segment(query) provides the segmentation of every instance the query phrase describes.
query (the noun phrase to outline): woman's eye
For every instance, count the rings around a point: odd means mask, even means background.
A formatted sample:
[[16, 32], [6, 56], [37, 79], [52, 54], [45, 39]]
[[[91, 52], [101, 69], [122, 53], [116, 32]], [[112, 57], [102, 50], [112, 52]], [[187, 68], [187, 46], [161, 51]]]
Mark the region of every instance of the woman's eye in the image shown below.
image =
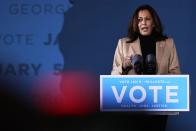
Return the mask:
[[146, 21], [150, 21], [152, 19], [150, 18], [145, 18]]
[[142, 22], [143, 19], [142, 18], [138, 18], [138, 22]]
[[152, 19], [150, 17], [146, 17], [144, 18], [138, 18], [138, 22], [146, 21], [150, 21]]

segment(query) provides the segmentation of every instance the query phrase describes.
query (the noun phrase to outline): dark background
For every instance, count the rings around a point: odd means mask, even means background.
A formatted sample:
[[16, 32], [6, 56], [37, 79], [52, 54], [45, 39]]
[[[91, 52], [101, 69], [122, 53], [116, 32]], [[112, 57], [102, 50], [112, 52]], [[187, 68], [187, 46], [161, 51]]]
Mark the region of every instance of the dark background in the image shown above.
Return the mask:
[[[167, 128], [168, 131], [182, 131], [187, 130], [192, 131], [196, 131], [196, 124], [194, 118], [196, 114], [195, 109], [195, 99], [194, 90], [195, 70], [194, 52], [195, 46], [195, 27], [196, 17], [194, 12], [196, 12], [195, 6], [196, 2], [193, 0], [175, 0], [171, 1], [167, 0], [162, 1], [152, 0], [145, 0], [141, 1], [131, 0], [74, 0], [71, 1], [63, 0], [54, 1], [50, 0], [28, 1], [23, 0], [17, 1], [5, 0], [1, 2], [0, 22], [1, 32], [0, 42], [1, 62], [1, 91], [0, 95], [2, 128], [7, 129], [18, 128], [28, 130], [35, 130], [40, 129], [44, 130], [85, 129], [110, 130], [116, 126], [120, 130], [124, 123], [124, 128], [128, 127], [129, 118], [129, 114], [116, 114], [115, 116], [110, 114], [105, 115], [104, 113], [95, 116], [83, 117], [70, 117], [43, 115], [32, 109], [31, 101], [33, 97], [31, 93], [35, 79], [39, 79], [43, 75], [60, 70], [69, 71], [86, 71], [98, 76], [101, 74], [110, 74], [112, 67], [113, 57], [118, 39], [126, 36], [129, 22], [134, 10], [141, 4], [150, 4], [158, 13], [164, 26], [165, 34], [174, 38], [179, 57], [182, 74], [190, 74], [191, 100], [191, 111], [182, 113], [178, 116], [169, 116]], [[32, 64], [42, 65], [37, 75], [32, 68]], [[12, 11], [10, 9], [13, 4], [18, 5]], [[50, 44], [44, 42], [52, 40]], [[19, 68], [19, 64], [26, 64]], [[112, 122], [112, 117], [116, 118]], [[119, 119], [123, 118], [123, 122]], [[8, 66], [9, 63], [13, 66]], [[54, 77], [60, 77], [55, 75]]]

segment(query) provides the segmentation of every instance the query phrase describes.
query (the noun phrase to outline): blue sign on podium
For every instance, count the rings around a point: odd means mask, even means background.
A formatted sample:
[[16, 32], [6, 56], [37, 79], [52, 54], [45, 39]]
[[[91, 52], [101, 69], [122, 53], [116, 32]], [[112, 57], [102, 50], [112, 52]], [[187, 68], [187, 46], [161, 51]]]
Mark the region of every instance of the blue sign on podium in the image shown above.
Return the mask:
[[183, 111], [190, 111], [189, 102], [189, 75], [100, 75], [100, 107], [101, 111], [178, 111], [176, 112]]

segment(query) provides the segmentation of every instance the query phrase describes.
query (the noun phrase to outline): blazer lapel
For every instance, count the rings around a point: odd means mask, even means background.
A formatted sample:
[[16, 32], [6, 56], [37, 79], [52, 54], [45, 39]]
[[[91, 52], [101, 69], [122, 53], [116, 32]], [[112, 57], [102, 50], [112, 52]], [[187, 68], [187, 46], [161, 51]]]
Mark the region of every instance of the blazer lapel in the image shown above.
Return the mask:
[[156, 59], [158, 67], [160, 66], [162, 59], [162, 58], [164, 51], [165, 45], [165, 41], [160, 41], [156, 42]]
[[136, 54], [142, 55], [141, 50], [140, 44], [140, 40], [138, 39], [132, 43], [131, 44], [129, 50], [129, 52], [133, 52], [134, 56]]

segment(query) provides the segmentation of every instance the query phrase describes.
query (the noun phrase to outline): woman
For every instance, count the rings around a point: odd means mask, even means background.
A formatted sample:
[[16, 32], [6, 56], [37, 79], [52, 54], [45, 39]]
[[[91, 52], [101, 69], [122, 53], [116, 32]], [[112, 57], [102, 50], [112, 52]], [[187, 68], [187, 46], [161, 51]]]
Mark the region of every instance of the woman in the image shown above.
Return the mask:
[[113, 69], [111, 73], [112, 75], [133, 74], [137, 74], [134, 68], [133, 58], [137, 55], [141, 55], [143, 59], [144, 64], [142, 68], [143, 69], [143, 73], [141, 74], [145, 74], [145, 61], [148, 54], [152, 54], [152, 55], [156, 56], [156, 70], [154, 74], [180, 74], [180, 68], [177, 54], [174, 42], [172, 38], [168, 38], [164, 35], [163, 34], [163, 30], [161, 22], [159, 17], [155, 11], [151, 6], [147, 5], [143, 5], [139, 7], [138, 7], [133, 15], [132, 19], [129, 26], [128, 32], [128, 36], [125, 38], [120, 39], [117, 46], [114, 57], [113, 65]]
[[[143, 5], [138, 7], [132, 17], [129, 27], [128, 32], [128, 36], [119, 40], [115, 53], [114, 57], [112, 75], [120, 75], [129, 74], [127, 75], [136, 74], [180, 74], [180, 68], [177, 54], [174, 42], [172, 38], [169, 38], [163, 35], [163, 30], [161, 22], [159, 17], [155, 11], [151, 6], [147, 5]], [[139, 127], [152, 130], [165, 130], [165, 126], [167, 121], [167, 117], [162, 111], [161, 113], [159, 113], [163, 115], [141, 115], [137, 117], [138, 118], [131, 121], [136, 121], [134, 125], [145, 125], [144, 127], [138, 126]], [[151, 64], [147, 63], [149, 58], [153, 60]], [[136, 63], [136, 61], [140, 63], [139, 67]], [[153, 59], [152, 55], [154, 57], [154, 61]]]

